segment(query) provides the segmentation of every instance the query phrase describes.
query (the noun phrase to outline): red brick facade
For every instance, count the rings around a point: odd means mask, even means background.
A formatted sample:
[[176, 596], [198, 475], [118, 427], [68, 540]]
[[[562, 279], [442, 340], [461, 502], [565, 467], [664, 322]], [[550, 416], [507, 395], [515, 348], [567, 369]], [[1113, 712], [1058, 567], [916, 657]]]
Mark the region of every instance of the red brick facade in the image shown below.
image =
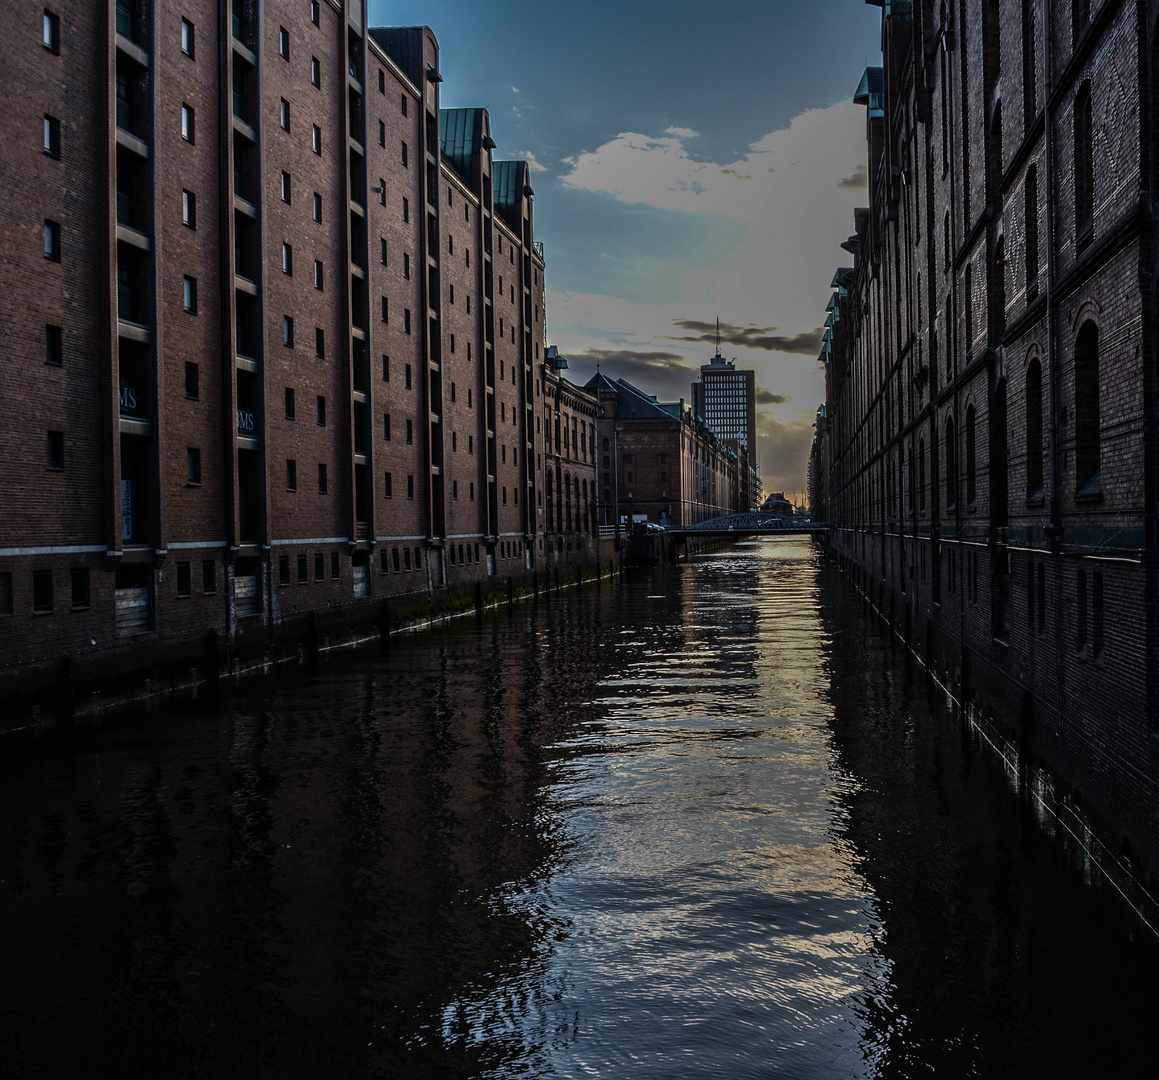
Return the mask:
[[1156, 4], [1047, 0], [995, 0], [946, 3], [892, 4], [883, 18], [884, 68], [868, 70], [856, 99], [867, 107], [870, 200], [846, 246], [855, 258], [836, 275], [822, 357], [827, 365], [827, 400], [813, 456], [813, 509], [832, 523], [832, 545], [877, 603], [965, 696], [1004, 717], [1029, 769], [1044, 766], [1057, 783], [1059, 804], [1082, 805], [1105, 824], [1109, 859], [1159, 870], [1158, 795], [1153, 747], [1159, 730], [1156, 531], [1159, 514], [1155, 355], [1154, 248]]
[[[10, 417], [0, 438], [0, 644], [0, 691], [41, 686], [61, 662], [88, 670], [131, 665], [144, 645], [155, 655], [268, 640], [279, 627], [379, 618], [383, 602], [440, 607], [457, 595], [555, 571], [561, 546], [541, 511], [545, 463], [537, 427], [545, 326], [543, 254], [533, 240], [533, 203], [527, 163], [496, 161], [486, 110], [440, 111], [438, 42], [430, 28], [368, 28], [363, 4], [300, 0], [62, 1], [14, 15], [4, 47], [14, 93], [5, 124], [2, 317], [7, 347], [0, 378]], [[595, 499], [595, 465], [581, 458], [570, 472]], [[596, 557], [594, 545], [566, 560], [577, 565]]]

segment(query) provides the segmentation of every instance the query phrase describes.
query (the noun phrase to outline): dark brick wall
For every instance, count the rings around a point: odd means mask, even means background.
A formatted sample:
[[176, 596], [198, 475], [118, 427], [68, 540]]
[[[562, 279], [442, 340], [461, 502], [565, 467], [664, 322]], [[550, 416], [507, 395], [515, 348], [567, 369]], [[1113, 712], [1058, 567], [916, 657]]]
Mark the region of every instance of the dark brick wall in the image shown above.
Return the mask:
[[[830, 462], [825, 488], [834, 546], [867, 593], [960, 692], [998, 713], [1031, 765], [1045, 765], [1099, 822], [1113, 856], [1130, 851], [1151, 874], [1159, 865], [1152, 815], [1159, 798], [1151, 750], [1156, 678], [1154, 529], [1153, 447], [1146, 423], [1152, 336], [1150, 175], [1146, 163], [1146, 38], [1155, 16], [1149, 5], [1097, 2], [1086, 25], [1074, 29], [1070, 3], [955, 3], [944, 26], [934, 4], [915, 4], [913, 19], [886, 16], [883, 115], [868, 117], [870, 208], [857, 218], [857, 256], [837, 305], [841, 318], [827, 344], [827, 443], [813, 458]], [[1083, 384], [1078, 338], [1088, 322], [1097, 328], [1098, 480], [1081, 489], [1076, 460], [1084, 417], [1094, 417], [1094, 394]], [[1076, 219], [1076, 187], [1085, 172], [1075, 133], [1076, 100], [1090, 90], [1092, 129], [1089, 171], [1093, 219], [1089, 229]], [[1041, 366], [1041, 434], [1031, 439], [1028, 372]], [[967, 498], [967, 413], [975, 418], [974, 497]], [[1042, 459], [1043, 488], [1030, 491], [1028, 462]], [[1036, 15], [1032, 33], [1022, 22], [1028, 5]], [[1095, 576], [1101, 587], [1102, 613], [1096, 616]]]

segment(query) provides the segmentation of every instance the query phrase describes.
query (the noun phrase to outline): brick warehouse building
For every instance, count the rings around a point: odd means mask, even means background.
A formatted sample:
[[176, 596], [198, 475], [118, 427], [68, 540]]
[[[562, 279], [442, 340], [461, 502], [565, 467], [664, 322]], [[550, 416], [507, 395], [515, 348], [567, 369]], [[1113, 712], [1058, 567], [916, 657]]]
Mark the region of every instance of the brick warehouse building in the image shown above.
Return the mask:
[[598, 372], [585, 386], [599, 400], [595, 432], [599, 448], [599, 471], [603, 486], [600, 523], [605, 526], [629, 525], [638, 521], [678, 528], [749, 508], [749, 483], [739, 475], [742, 467], [747, 474], [747, 456], [736, 440], [722, 441], [685, 401], [664, 404], [623, 379], [612, 380]]
[[[486, 110], [440, 110], [438, 44], [429, 28], [369, 28], [359, 0], [192, 0], [179, 6], [141, 0], [64, 1], [10, 18], [4, 49], [13, 82], [5, 123], [2, 320], [7, 344], [0, 380], [9, 411], [1, 439], [0, 692], [35, 688], [60, 669], [109, 671], [153, 657], [268, 640], [272, 633], [381, 618], [382, 604], [435, 606], [596, 561], [591, 533], [546, 512], [537, 409], [546, 376], [543, 251], [533, 238], [532, 192], [526, 162], [496, 160]], [[589, 459], [570, 469], [595, 497], [595, 467]]]
[[1095, 861], [1140, 889], [1159, 870], [1156, 765], [1159, 731], [1156, 529], [1159, 522], [1154, 205], [1159, 197], [1158, 4], [1111, 1], [992, 0], [950, 3], [920, 0], [886, 4], [882, 19], [883, 67], [868, 69], [854, 99], [867, 107], [869, 207], [855, 214], [851, 267], [836, 274], [823, 346], [828, 398], [812, 460], [828, 469], [813, 485], [832, 527], [832, 546], [872, 600], [986, 723], [1006, 736], [1033, 790], [1075, 836], [1092, 827]]

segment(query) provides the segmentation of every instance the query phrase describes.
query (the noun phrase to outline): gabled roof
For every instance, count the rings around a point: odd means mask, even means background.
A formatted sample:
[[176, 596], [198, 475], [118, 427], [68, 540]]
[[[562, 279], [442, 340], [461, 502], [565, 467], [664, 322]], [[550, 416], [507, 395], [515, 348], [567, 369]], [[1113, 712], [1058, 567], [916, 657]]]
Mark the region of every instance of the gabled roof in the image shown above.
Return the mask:
[[486, 148], [484, 142], [486, 134], [485, 109], [479, 108], [440, 109], [440, 133], [442, 154], [460, 176], [474, 188], [478, 156]]
[[494, 207], [512, 229], [520, 234], [522, 226], [522, 201], [524, 196], [532, 194], [529, 182], [527, 162], [518, 160], [494, 161], [492, 167], [492, 180]]
[[883, 67], [866, 67], [853, 97], [853, 103], [869, 106], [869, 117], [884, 117], [884, 84]]

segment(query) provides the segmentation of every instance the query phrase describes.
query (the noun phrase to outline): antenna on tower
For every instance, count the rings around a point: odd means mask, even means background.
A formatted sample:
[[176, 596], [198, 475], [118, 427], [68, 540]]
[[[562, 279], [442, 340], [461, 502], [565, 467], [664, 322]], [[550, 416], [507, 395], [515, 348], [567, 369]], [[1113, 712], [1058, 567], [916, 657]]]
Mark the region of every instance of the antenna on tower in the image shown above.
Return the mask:
[[719, 317], [716, 317], [716, 350], [715, 354], [718, 359], [721, 356], [720, 347]]

